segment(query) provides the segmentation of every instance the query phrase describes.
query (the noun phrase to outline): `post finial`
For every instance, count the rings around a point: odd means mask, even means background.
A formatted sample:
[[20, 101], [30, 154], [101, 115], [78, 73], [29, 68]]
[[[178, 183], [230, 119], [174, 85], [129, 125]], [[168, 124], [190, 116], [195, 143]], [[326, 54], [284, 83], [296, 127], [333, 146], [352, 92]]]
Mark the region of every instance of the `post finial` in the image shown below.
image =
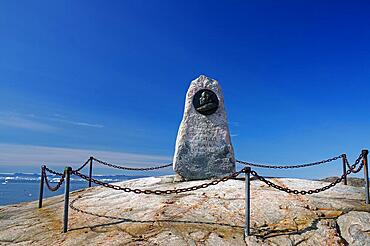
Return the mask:
[[72, 167], [68, 166], [66, 166], [64, 170], [66, 171], [70, 171], [68, 172], [72, 171]]

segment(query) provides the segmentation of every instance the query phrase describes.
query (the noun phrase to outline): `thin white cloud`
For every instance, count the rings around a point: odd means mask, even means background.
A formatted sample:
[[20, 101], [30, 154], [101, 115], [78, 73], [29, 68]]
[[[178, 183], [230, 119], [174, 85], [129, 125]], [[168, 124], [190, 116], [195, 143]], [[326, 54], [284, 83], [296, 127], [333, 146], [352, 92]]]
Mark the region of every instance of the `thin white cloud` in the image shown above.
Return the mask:
[[92, 150], [69, 148], [51, 147], [28, 145], [4, 144], [0, 144], [0, 165], [25, 166], [40, 166], [43, 164], [50, 164], [53, 166], [65, 166], [70, 165], [74, 167], [78, 167], [82, 164], [91, 156], [110, 162], [122, 164], [133, 167], [138, 166], [146, 167], [160, 164], [169, 163], [171, 162], [171, 158], [167, 156], [138, 154], [120, 152]]
[[237, 134], [230, 134], [231, 137], [237, 137], [239, 135]]
[[101, 124], [79, 121], [71, 120], [64, 116], [59, 114], [55, 114], [51, 116], [47, 117], [33, 114], [3, 113], [0, 112], [0, 125], [11, 127], [20, 128], [31, 130], [44, 131], [52, 131], [57, 129], [59, 127], [53, 126], [57, 123], [60, 123], [79, 126], [84, 127], [98, 128], [102, 128], [105, 126]]
[[29, 130], [38, 131], [49, 132], [57, 130], [57, 128], [48, 124], [43, 123], [33, 120], [25, 118], [12, 115], [0, 115], [0, 125], [2, 126], [15, 128], [19, 128]]
[[67, 119], [68, 118], [63, 115], [59, 114], [53, 114], [53, 116], [52, 117], [44, 118], [45, 119], [58, 122], [74, 125], [88, 127], [99, 128], [103, 128], [104, 126], [100, 124], [85, 122], [78, 121]]
[[80, 122], [68, 121], [64, 120], [61, 122], [63, 122], [75, 125], [89, 127], [99, 128], [103, 128], [104, 127], [103, 125], [90, 123], [84, 122]]

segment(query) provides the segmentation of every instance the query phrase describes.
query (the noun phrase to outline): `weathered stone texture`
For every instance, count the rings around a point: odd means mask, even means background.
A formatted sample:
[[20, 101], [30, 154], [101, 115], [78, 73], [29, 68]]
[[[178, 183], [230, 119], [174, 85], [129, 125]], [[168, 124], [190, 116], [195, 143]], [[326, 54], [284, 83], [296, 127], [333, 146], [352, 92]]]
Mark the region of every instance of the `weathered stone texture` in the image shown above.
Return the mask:
[[346, 240], [349, 245], [358, 246], [366, 245], [370, 245], [370, 213], [366, 212], [360, 212], [353, 211], [341, 216], [337, 221], [340, 228], [342, 237]]
[[[233, 148], [231, 143], [230, 136], [225, 109], [223, 95], [220, 87], [217, 81], [206, 77], [202, 75], [191, 83], [186, 96], [185, 106], [183, 118], [178, 133], [174, 158], [174, 171], [186, 180], [207, 179], [205, 178], [222, 177], [235, 171], [235, 161]], [[208, 89], [212, 91], [217, 95], [219, 102], [218, 108], [215, 113], [208, 115], [204, 115], [196, 111], [193, 104], [193, 97], [200, 89]]]
[[[84, 214], [70, 209], [68, 233], [62, 234], [63, 196], [45, 199], [43, 209], [37, 209], [37, 201], [0, 207], [0, 245], [164, 245], [168, 246], [191, 245], [246, 245], [243, 238], [244, 214], [244, 180], [230, 180], [208, 188], [185, 193], [159, 196], [130, 193], [114, 190], [103, 187], [95, 187], [71, 193], [71, 202], [77, 197], [82, 196], [74, 205], [78, 208], [97, 215]], [[251, 223], [253, 236], [247, 238], [248, 246], [277, 245], [321, 246], [346, 245], [369, 245], [369, 212], [347, 212], [353, 210], [370, 211], [370, 205], [364, 205], [364, 189], [340, 184], [333, 188], [318, 194], [304, 196], [285, 193], [271, 188], [259, 181], [252, 180], [251, 185]], [[173, 182], [174, 176], [147, 178], [127, 181], [116, 184], [123, 187], [164, 190], [199, 185], [207, 181]], [[271, 180], [281, 185], [299, 189], [309, 189], [321, 187], [329, 183], [324, 182], [295, 179], [278, 178]]]

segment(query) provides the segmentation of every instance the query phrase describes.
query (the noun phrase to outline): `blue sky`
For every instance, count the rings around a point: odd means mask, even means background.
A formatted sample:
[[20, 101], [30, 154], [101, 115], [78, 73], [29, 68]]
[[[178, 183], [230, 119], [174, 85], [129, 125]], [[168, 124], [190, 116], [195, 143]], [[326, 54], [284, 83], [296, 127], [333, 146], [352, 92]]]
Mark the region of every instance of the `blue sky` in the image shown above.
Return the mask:
[[[353, 160], [362, 149], [370, 146], [370, 119], [369, 114], [370, 98], [370, 4], [364, 1], [280, 1], [20, 1], [1, 1], [0, 6], [0, 148], [0, 171], [37, 171], [42, 160], [61, 165], [73, 159], [76, 163], [86, 153], [100, 153], [109, 160], [109, 152], [117, 160], [127, 161], [130, 165], [148, 164], [147, 159], [153, 156], [153, 161], [170, 161], [173, 154], [177, 130], [182, 117], [185, 95], [191, 80], [203, 74], [218, 80], [223, 88], [234, 148], [238, 159], [260, 162], [294, 163], [319, 160], [345, 152]], [[340, 170], [336, 167], [290, 173], [262, 172], [269, 174], [301, 177], [334, 175]], [[67, 151], [50, 159], [47, 155], [51, 149]], [[126, 153], [135, 154], [135, 158], [128, 158]]]

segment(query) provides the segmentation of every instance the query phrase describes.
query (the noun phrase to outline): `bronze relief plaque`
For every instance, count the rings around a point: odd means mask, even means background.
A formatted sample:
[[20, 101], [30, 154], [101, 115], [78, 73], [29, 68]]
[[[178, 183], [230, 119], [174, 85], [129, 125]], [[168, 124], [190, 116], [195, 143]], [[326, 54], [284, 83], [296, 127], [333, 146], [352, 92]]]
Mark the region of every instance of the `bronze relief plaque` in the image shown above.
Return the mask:
[[210, 115], [216, 112], [219, 106], [219, 101], [217, 96], [213, 91], [206, 89], [202, 89], [198, 91], [197, 91], [193, 97], [193, 105], [197, 112], [204, 115]]

